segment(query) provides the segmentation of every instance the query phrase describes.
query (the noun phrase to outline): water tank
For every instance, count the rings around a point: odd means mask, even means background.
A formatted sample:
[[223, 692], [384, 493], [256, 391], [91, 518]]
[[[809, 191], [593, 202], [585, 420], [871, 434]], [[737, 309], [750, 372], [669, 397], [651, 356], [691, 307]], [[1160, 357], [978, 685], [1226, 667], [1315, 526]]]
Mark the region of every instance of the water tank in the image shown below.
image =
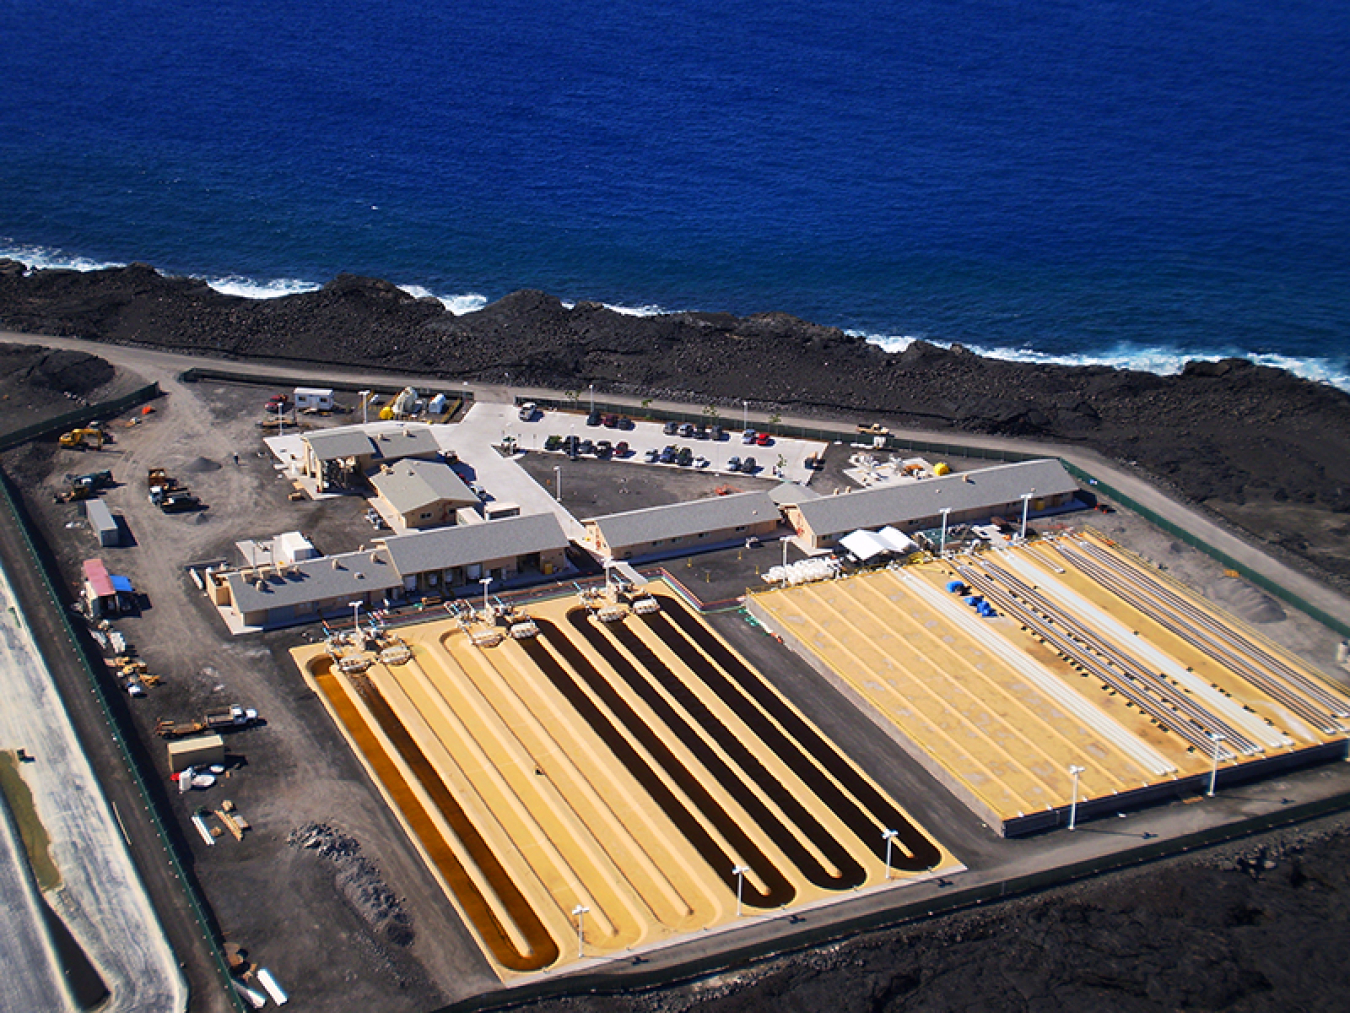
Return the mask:
[[939, 477], [947, 475], [951, 472], [950, 466], [944, 462], [938, 462], [933, 468], [934, 475]]

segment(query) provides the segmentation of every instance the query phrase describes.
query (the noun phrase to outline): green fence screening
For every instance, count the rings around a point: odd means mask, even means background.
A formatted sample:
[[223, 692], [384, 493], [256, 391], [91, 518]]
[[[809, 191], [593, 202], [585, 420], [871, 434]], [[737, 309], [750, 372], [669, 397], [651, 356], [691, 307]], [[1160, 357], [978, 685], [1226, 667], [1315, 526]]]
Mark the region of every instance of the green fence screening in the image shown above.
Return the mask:
[[161, 396], [161, 392], [157, 383], [152, 383], [117, 399], [77, 409], [0, 436], [0, 451], [52, 433], [66, 432], [95, 420], [109, 418]]
[[1078, 482], [1092, 486], [1093, 490], [1117, 502], [1179, 540], [1203, 552], [1255, 585], [1282, 600], [1343, 636], [1350, 637], [1350, 625], [1328, 614], [1269, 577], [1255, 570], [1208, 543], [1194, 533], [1161, 516], [1069, 461], [1061, 459], [1063, 466]]

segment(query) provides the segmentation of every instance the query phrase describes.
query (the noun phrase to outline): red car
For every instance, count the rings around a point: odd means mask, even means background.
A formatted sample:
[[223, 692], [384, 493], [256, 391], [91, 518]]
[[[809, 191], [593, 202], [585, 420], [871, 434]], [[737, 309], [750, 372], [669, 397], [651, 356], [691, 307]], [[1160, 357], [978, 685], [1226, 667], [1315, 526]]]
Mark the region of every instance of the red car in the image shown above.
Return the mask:
[[756, 437], [756, 444], [760, 446], [769, 446], [772, 442], [772, 438], [770, 434], [766, 432], [759, 432]]

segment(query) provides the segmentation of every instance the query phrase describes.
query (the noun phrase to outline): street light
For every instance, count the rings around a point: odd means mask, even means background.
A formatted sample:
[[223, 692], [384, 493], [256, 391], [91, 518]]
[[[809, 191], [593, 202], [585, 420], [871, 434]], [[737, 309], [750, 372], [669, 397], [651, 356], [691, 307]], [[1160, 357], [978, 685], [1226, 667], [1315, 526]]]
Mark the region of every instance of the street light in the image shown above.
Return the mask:
[[584, 956], [584, 915], [590, 911], [589, 907], [579, 904], [573, 908], [572, 913], [577, 918], [578, 960]]
[[1209, 733], [1209, 737], [1213, 740], [1214, 746], [1211, 770], [1207, 795], [1209, 797], [1213, 797], [1215, 793], [1218, 766], [1220, 755], [1220, 744], [1225, 740], [1225, 736], [1219, 733]]
[[359, 600], [348, 603], [353, 610], [353, 624], [354, 634], [359, 634], [359, 622], [358, 618], [359, 612], [362, 602]]
[[1073, 780], [1073, 790], [1068, 830], [1073, 831], [1076, 826], [1076, 810], [1078, 801], [1079, 775], [1085, 771], [1084, 766], [1074, 765], [1070, 765], [1068, 768]]
[[589, 395], [590, 413], [593, 414], [595, 409], [594, 404], [594, 383], [589, 384]]
[[484, 613], [485, 619], [490, 618], [489, 605], [489, 587], [492, 582], [492, 577], [482, 577], [479, 582], [483, 584], [484, 590]]
[[1023, 494], [1019, 497], [1023, 502], [1022, 518], [1021, 524], [1020, 540], [1025, 541], [1029, 506], [1030, 501], [1035, 493], [1034, 487], [1029, 493]]
[[363, 425], [368, 424], [368, 406], [372, 391], [368, 390], [361, 390], [358, 393], [362, 401], [363, 421]]
[[948, 516], [951, 511], [952, 507], [945, 507], [940, 510], [942, 521], [940, 544], [940, 556], [945, 556], [945, 546], [948, 521]]
[[884, 829], [882, 835], [886, 845], [885, 858], [885, 880], [891, 879], [891, 861], [893, 841], [899, 832], [894, 829]]
[[561, 466], [556, 466], [554, 467], [556, 482], [556, 498], [557, 502], [561, 502]]
[[738, 865], [733, 868], [732, 873], [737, 877], [736, 908], [736, 918], [741, 917], [742, 911], [742, 898], [743, 882], [745, 874], [751, 871], [749, 867], [744, 865]]
[[748, 430], [748, 401], [743, 400], [743, 431]]

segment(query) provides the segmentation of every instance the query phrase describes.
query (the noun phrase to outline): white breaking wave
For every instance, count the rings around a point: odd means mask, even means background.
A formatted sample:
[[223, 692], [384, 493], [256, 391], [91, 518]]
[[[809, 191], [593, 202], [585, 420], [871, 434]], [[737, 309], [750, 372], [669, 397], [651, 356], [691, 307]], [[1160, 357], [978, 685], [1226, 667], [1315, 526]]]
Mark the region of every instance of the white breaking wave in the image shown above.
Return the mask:
[[16, 243], [6, 237], [0, 237], [0, 258], [7, 258], [19, 261], [31, 269], [64, 269], [86, 272], [127, 266], [123, 263], [96, 261], [86, 257], [70, 255], [62, 251], [40, 246]]
[[[649, 305], [637, 307], [631, 307], [606, 303], [600, 303], [604, 308], [621, 315], [636, 317], [649, 317], [665, 315], [670, 312], [657, 305]], [[563, 307], [569, 310], [574, 309], [577, 304], [576, 301], [560, 300]]]
[[[1226, 358], [1241, 358], [1263, 365], [1281, 369], [1308, 380], [1328, 384], [1350, 393], [1350, 363], [1323, 357], [1300, 358], [1272, 353], [1255, 353], [1238, 349], [1187, 352], [1160, 346], [1123, 346], [1099, 351], [1061, 354], [1047, 353], [1028, 348], [1006, 348], [964, 344], [971, 351], [981, 356], [1011, 361], [1072, 366], [1104, 365], [1119, 369], [1148, 372], [1160, 375], [1174, 375], [1181, 372], [1188, 361], [1215, 361]], [[912, 336], [883, 336], [850, 330], [851, 335], [861, 337], [889, 352], [902, 352], [919, 338]], [[942, 347], [950, 347], [950, 343], [924, 340]]]
[[489, 303], [487, 297], [477, 293], [467, 293], [450, 296], [437, 295], [425, 287], [418, 285], [398, 285], [399, 288], [416, 298], [434, 298], [441, 302], [449, 312], [457, 316], [480, 310]]
[[278, 298], [290, 295], [320, 290], [321, 286], [315, 283], [292, 279], [281, 279], [262, 281], [241, 276], [229, 276], [221, 278], [208, 278], [204, 279], [211, 288], [223, 294], [258, 300]]

